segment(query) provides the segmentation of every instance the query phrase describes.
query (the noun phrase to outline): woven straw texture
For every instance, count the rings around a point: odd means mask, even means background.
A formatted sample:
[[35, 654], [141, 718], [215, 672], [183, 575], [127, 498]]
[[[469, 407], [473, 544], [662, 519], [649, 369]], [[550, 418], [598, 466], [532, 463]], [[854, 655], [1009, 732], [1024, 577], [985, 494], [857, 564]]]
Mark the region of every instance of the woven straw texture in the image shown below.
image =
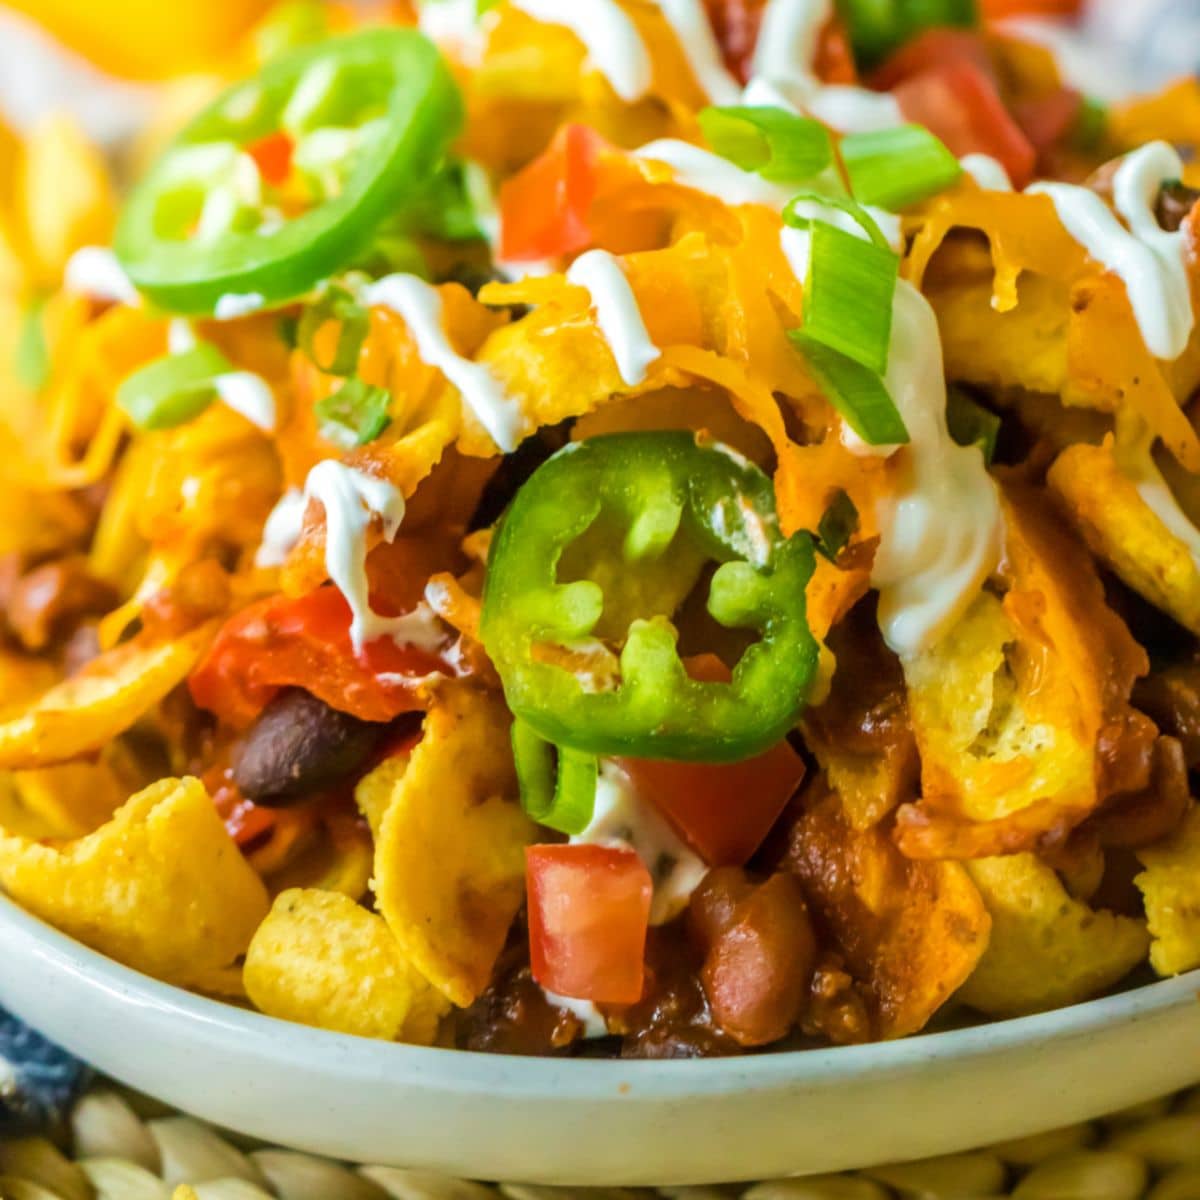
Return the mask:
[[491, 1185], [378, 1166], [352, 1167], [297, 1153], [258, 1145], [165, 1110], [114, 1087], [101, 1087], [85, 1096], [75, 1108], [64, 1141], [70, 1156], [46, 1138], [28, 1137], [0, 1142], [0, 1200], [388, 1200], [557, 1200], [635, 1200], [657, 1196], [683, 1200], [957, 1200], [1007, 1196], [1031, 1200], [1200, 1200], [1200, 1089], [1107, 1118], [972, 1153], [844, 1175], [713, 1188], [599, 1189]]

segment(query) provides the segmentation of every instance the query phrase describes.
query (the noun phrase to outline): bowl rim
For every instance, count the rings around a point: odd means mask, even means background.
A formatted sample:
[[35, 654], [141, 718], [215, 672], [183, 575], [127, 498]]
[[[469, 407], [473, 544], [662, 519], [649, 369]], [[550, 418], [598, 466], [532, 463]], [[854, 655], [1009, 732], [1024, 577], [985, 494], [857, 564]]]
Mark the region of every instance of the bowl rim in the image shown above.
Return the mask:
[[55, 971], [76, 977], [83, 986], [107, 992], [115, 1003], [158, 1012], [221, 1037], [232, 1047], [243, 1041], [254, 1057], [296, 1062], [299, 1042], [308, 1063], [352, 1077], [393, 1073], [399, 1085], [435, 1075], [443, 1087], [515, 1097], [544, 1090], [548, 1076], [570, 1079], [577, 1089], [602, 1096], [635, 1090], [645, 1098], [712, 1097], [748, 1088], [766, 1090], [784, 1085], [807, 1084], [816, 1087], [835, 1079], [910, 1072], [913, 1068], [989, 1057], [1020, 1045], [1033, 1046], [1053, 1040], [1083, 1038], [1109, 1024], [1139, 1021], [1189, 1003], [1200, 1009], [1200, 969], [1058, 1010], [881, 1042], [723, 1057], [664, 1060], [600, 1059], [511, 1055], [389, 1042], [302, 1025], [157, 980], [87, 946], [36, 917], [0, 891], [0, 937], [19, 955], [34, 955]]

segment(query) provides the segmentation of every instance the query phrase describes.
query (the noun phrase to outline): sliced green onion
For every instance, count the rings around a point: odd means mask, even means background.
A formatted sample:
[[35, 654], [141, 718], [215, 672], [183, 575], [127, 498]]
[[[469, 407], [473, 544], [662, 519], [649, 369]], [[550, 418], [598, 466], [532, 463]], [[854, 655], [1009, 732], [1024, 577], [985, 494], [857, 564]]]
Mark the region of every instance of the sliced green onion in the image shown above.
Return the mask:
[[857, 63], [861, 67], [871, 67], [922, 30], [937, 26], [977, 27], [979, 21], [976, 0], [837, 0], [837, 11], [846, 24]]
[[930, 131], [919, 125], [906, 125], [898, 128], [851, 134], [843, 139], [839, 147], [855, 198], [861, 203], [896, 211], [917, 203], [948, 188], [962, 176], [962, 167], [951, 151]]
[[291, 349], [296, 349], [298, 345], [298, 338], [299, 318], [290, 314], [284, 314], [279, 317], [277, 323], [277, 331], [282, 341]]
[[1092, 97], [1084, 96], [1070, 139], [1076, 147], [1084, 151], [1097, 151], [1102, 145], [1107, 135], [1109, 118], [1109, 109], [1104, 103]]
[[212, 344], [202, 343], [192, 349], [157, 359], [127, 377], [117, 389], [116, 402], [141, 429], [160, 430], [184, 424], [202, 413], [216, 397], [214, 380], [233, 369], [228, 361]]
[[23, 312], [14, 359], [14, 369], [17, 379], [24, 387], [34, 391], [40, 390], [49, 379], [51, 368], [50, 356], [45, 334], [43, 321], [45, 305], [45, 298], [37, 298], [30, 302]]
[[[789, 201], [782, 214], [784, 223], [794, 228], [810, 229], [815, 222], [826, 219], [821, 210], [833, 209], [846, 214], [866, 233], [872, 244], [884, 250], [892, 249], [875, 219], [856, 201], [846, 196], [826, 195], [815, 192], [801, 192]], [[817, 213], [805, 212], [805, 208], [815, 209]]]
[[816, 543], [816, 550], [835, 565], [859, 525], [859, 512], [849, 496], [843, 489], [837, 489], [818, 524]]
[[391, 392], [381, 387], [368, 385], [358, 378], [350, 378], [336, 391], [315, 403], [314, 410], [323, 426], [333, 426], [334, 430], [324, 430], [334, 442], [350, 447], [363, 445], [377, 438], [391, 422], [390, 414]]
[[[345, 289], [334, 286], [326, 289], [316, 301], [305, 308], [297, 330], [298, 345], [319, 369], [326, 373], [345, 377], [354, 374], [362, 346], [369, 330], [370, 314], [367, 308], [359, 304]], [[332, 357], [327, 363], [320, 361], [313, 342], [321, 328], [330, 321], [340, 322], [339, 337]]]
[[961, 388], [952, 386], [948, 389], [946, 414], [949, 431], [955, 442], [961, 446], [979, 445], [988, 466], [993, 462], [1001, 423], [1000, 417], [980, 404]]
[[392, 225], [400, 232], [451, 241], [475, 240], [482, 237], [475, 205], [471, 198], [465, 165], [460, 161], [452, 161], [443, 166], [430, 180], [424, 188], [399, 210]]
[[591, 821], [594, 809], [598, 772], [598, 761], [596, 756], [563, 747], [557, 748], [540, 737], [528, 723], [518, 718], [513, 723], [511, 738], [522, 806], [531, 819], [547, 827], [569, 835], [581, 833]]
[[803, 181], [816, 175], [832, 162], [832, 144], [828, 131], [821, 123], [778, 107], [752, 106], [748, 107], [708, 107], [699, 114], [700, 126], [713, 151], [747, 171], [755, 171], [768, 180], [783, 181]]
[[324, 5], [316, 0], [293, 0], [276, 8], [267, 19], [258, 26], [254, 35], [254, 46], [260, 64], [270, 62], [297, 48], [317, 42], [329, 35], [329, 24]]
[[899, 259], [894, 253], [820, 220], [812, 224], [808, 274], [804, 289], [804, 331], [807, 338], [827, 346], [879, 375], [887, 368], [892, 319], [893, 298], [898, 276]]
[[866, 443], [872, 445], [899, 445], [909, 442], [909, 435], [902, 418], [879, 374], [807, 335], [806, 329], [789, 331], [789, 337], [806, 357], [810, 371], [823, 392], [854, 432]]

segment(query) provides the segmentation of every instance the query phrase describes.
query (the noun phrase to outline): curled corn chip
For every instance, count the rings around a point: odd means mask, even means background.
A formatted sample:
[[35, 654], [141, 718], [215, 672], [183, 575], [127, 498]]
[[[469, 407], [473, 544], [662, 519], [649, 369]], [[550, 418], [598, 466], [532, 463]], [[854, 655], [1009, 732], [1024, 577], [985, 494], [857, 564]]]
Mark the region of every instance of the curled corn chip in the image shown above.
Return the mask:
[[1153, 939], [1150, 951], [1150, 963], [1160, 975], [1174, 975], [1200, 966], [1200, 808], [1192, 807], [1179, 831], [1164, 843], [1137, 851], [1145, 870], [1134, 880], [1144, 896], [1148, 924]]
[[1148, 659], [1121, 619], [1107, 605], [1102, 584], [1085, 549], [1066, 532], [1035, 491], [1010, 483], [1004, 489], [1007, 591], [1003, 599], [984, 591], [941, 643], [904, 663], [911, 717], [922, 761], [922, 801], [900, 810], [901, 846], [913, 855], [979, 858], [1034, 848], [1043, 834], [1072, 829], [1106, 796], [1101, 745], [1106, 742], [1112, 758], [1124, 742], [1131, 746], [1152, 731], [1128, 703], [1134, 679], [1148, 669]]
[[1200, 633], [1200, 569], [1187, 545], [1173, 534], [1139, 494], [1134, 483], [1120, 471], [1110, 441], [1101, 446], [1076, 444], [1062, 452], [1049, 471], [1048, 481], [1094, 553], [1106, 562], [1130, 587], [1192, 631]]
[[350, 814], [336, 813], [323, 820], [316, 836], [289, 857], [282, 867], [270, 874], [267, 881], [272, 892], [277, 894], [297, 887], [339, 893], [357, 901], [367, 893], [373, 867], [373, 847], [371, 834]]
[[1030, 853], [1008, 857], [981, 859], [965, 864], [992, 917], [992, 936], [986, 953], [959, 993], [959, 1000], [993, 1017], [1013, 1017], [1067, 1005], [1088, 999], [1123, 979], [1146, 955], [1150, 939], [1142, 922], [1108, 912], [1094, 910], [1070, 896], [1053, 870]]
[[864, 982], [874, 1000], [877, 1032], [880, 1037], [900, 1037], [920, 1030], [971, 973], [987, 946], [990, 921], [977, 890], [961, 865], [949, 862], [924, 862], [905, 859], [884, 829], [854, 830], [837, 794], [818, 784], [816, 794], [808, 794], [805, 812], [793, 829], [786, 865], [800, 877], [808, 899], [832, 933], [838, 949], [855, 978]]
[[534, 838], [534, 827], [516, 803], [517, 790], [509, 740], [510, 715], [500, 697], [466, 687], [446, 687], [439, 692], [425, 722], [424, 735], [392, 792], [381, 822], [376, 847], [375, 886], [379, 907], [410, 962], [447, 998], [464, 1008], [485, 988], [524, 893], [524, 846]]
[[127, 965], [172, 982], [205, 988], [243, 953], [268, 906], [265, 888], [230, 838], [203, 786], [195, 779], [164, 779], [129, 799], [110, 821], [93, 833], [59, 847], [35, 843], [9, 835], [0, 837], [0, 881], [16, 902], [68, 934]]
[[439, 1018], [449, 1006], [409, 964], [384, 920], [342, 894], [312, 889], [291, 889], [280, 894], [252, 940], [245, 960], [244, 979], [248, 997], [266, 1014], [317, 1027], [366, 1037], [427, 1043], [434, 1039]]
[[78, 761], [13, 773], [12, 779], [24, 808], [45, 822], [49, 837], [74, 838], [89, 834], [109, 820], [130, 795], [151, 783], [153, 776], [122, 741], [116, 740], [105, 745], [96, 761]]
[[52, 687], [31, 704], [0, 721], [0, 767], [17, 768], [42, 766], [66, 761], [97, 750], [130, 727], [181, 682], [195, 664], [213, 632], [213, 626], [204, 626], [172, 641], [153, 646], [134, 641], [103, 654], [76, 675]]

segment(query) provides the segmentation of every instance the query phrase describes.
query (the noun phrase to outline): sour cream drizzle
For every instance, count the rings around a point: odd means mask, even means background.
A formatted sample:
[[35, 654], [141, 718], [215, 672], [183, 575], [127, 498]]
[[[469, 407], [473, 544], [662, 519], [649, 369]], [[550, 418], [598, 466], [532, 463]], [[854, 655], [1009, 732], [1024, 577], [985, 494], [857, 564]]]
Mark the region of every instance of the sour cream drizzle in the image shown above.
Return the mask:
[[739, 103], [741, 95], [740, 85], [724, 64], [721, 50], [702, 0], [658, 0], [659, 9], [675, 33], [681, 49], [698, 84], [713, 103], [720, 105], [733, 105]]
[[796, 188], [772, 183], [756, 173], [744, 171], [728, 160], [684, 141], [673, 139], [660, 139], [647, 144], [632, 152], [634, 158], [661, 163], [671, 168], [676, 182], [685, 187], [711, 195], [730, 205], [760, 204], [781, 210], [795, 194]]
[[961, 168], [984, 190], [1002, 192], [1010, 192], [1014, 190], [1011, 180], [1005, 167], [997, 159], [982, 153], [971, 153], [963, 157], [960, 161]]
[[567, 28], [583, 43], [594, 66], [608, 80], [614, 91], [621, 99], [631, 103], [640, 100], [649, 92], [653, 79], [653, 65], [648, 51], [634, 22], [614, 0], [512, 0], [512, 6], [539, 21]]
[[660, 357], [661, 351], [651, 340], [632, 288], [620, 264], [612, 254], [602, 250], [592, 250], [578, 257], [566, 273], [567, 281], [587, 290], [596, 313], [597, 323], [611, 350], [622, 380], [628, 387], [636, 387], [645, 381], [649, 366]]
[[632, 848], [650, 871], [654, 886], [650, 915], [651, 925], [664, 924], [680, 914], [709, 869], [683, 842], [650, 802], [638, 795], [628, 774], [612, 760], [602, 758], [592, 819], [582, 832], [571, 837], [571, 844], [588, 844]]
[[277, 411], [273, 391], [264, 379], [254, 373], [246, 371], [234, 371], [219, 376], [213, 381], [218, 397], [226, 406], [244, 417], [259, 428], [267, 432], [273, 432], [277, 426]]
[[1177, 152], [1164, 141], [1149, 143], [1127, 156], [1113, 178], [1113, 205], [1126, 223], [1127, 229], [1095, 192], [1083, 187], [1059, 183], [1036, 183], [1027, 191], [1049, 195], [1064, 226], [1092, 258], [1123, 280], [1146, 347], [1159, 359], [1173, 361], [1185, 351], [1195, 320], [1185, 259], [1185, 236], [1182, 230], [1171, 233], [1160, 228], [1153, 210], [1160, 185], [1183, 174], [1183, 164]]
[[918, 290], [902, 279], [896, 288], [886, 385], [909, 431], [910, 443], [896, 451], [900, 476], [895, 493], [882, 502], [878, 514], [881, 538], [870, 581], [880, 591], [879, 620], [887, 644], [902, 658], [910, 658], [930, 646], [954, 624], [999, 562], [1003, 539], [1003, 521], [997, 490], [977, 447], [960, 447], [950, 436], [946, 422], [946, 394], [939, 330], [933, 309]]
[[904, 123], [898, 104], [892, 96], [849, 85], [825, 85], [817, 78], [813, 70], [822, 30], [833, 14], [832, 0], [770, 0], [764, 11], [752, 66], [753, 80], [763, 80], [777, 88], [796, 105], [840, 132], [866, 132], [895, 127]]
[[64, 282], [67, 290], [101, 300], [134, 306], [140, 302], [139, 295], [110, 248], [96, 246], [87, 246], [76, 251], [66, 263]]
[[[274, 394], [268, 383], [258, 375], [247, 371], [231, 371], [216, 377], [212, 384], [221, 402], [266, 432], [273, 432], [277, 426], [277, 412]], [[199, 345], [192, 323], [184, 318], [174, 318], [168, 324], [168, 352], [173, 355], [185, 353]]]
[[[352, 613], [350, 633], [353, 646], [360, 651], [364, 643], [385, 636], [432, 651], [444, 644], [445, 636], [432, 611], [425, 605], [399, 617], [383, 617], [371, 610], [366, 567], [366, 532], [373, 518], [380, 518], [384, 540], [393, 541], [405, 514], [404, 498], [394, 485], [329, 458], [312, 467], [304, 484], [304, 500], [319, 503], [325, 511], [325, 567], [330, 579], [346, 598]], [[295, 512], [295, 504], [285, 496], [290, 514]]]
[[1116, 453], [1120, 469], [1134, 485], [1140, 497], [1167, 529], [1170, 534], [1185, 545], [1198, 569], [1200, 569], [1200, 531], [1183, 510], [1155, 462], [1152, 452], [1154, 434], [1144, 426], [1139, 436], [1132, 444], [1122, 447], [1119, 443]]
[[443, 304], [437, 290], [412, 274], [392, 274], [364, 288], [362, 297], [364, 304], [390, 308], [405, 320], [423, 361], [441, 371], [461, 394], [463, 400], [502, 451], [511, 452], [518, 442], [521, 423], [521, 411], [486, 366], [459, 355], [452, 346], [442, 326]]

